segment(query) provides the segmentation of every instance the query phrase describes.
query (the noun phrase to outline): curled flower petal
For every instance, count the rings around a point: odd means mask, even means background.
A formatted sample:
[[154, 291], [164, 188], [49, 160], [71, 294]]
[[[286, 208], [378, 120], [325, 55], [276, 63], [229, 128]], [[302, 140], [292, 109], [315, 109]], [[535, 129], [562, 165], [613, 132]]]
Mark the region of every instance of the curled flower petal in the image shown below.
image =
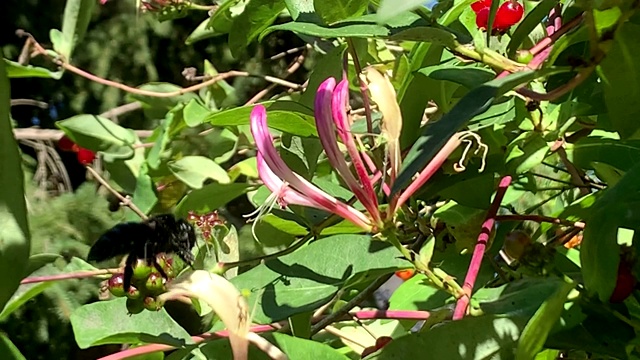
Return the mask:
[[429, 180], [461, 143], [460, 134], [456, 132], [443, 147], [427, 165], [417, 176], [413, 182], [405, 189], [397, 199], [397, 202], [391, 205], [392, 214], [394, 213], [423, 185]]
[[336, 127], [341, 138], [346, 147], [349, 154], [364, 192], [363, 198], [357, 197], [368, 211], [372, 217], [375, 223], [381, 224], [381, 216], [378, 209], [378, 204], [377, 197], [361, 156], [357, 149], [355, 141], [351, 133], [350, 126], [346, 112], [346, 106], [348, 102], [348, 80], [342, 80], [336, 87], [334, 91], [332, 105], [332, 112]]
[[[350, 221], [368, 231], [372, 229], [370, 221], [363, 213], [348, 205], [341, 202], [320, 189], [302, 177], [292, 171], [284, 162], [275, 149], [273, 139], [268, 129], [266, 119], [266, 111], [263, 105], [258, 105], [251, 111], [251, 130], [255, 140], [258, 151], [261, 155], [264, 163], [274, 175], [305, 199], [315, 207], [340, 216]], [[268, 181], [273, 180], [269, 178]]]
[[[334, 92], [335, 82], [335, 78], [328, 78], [319, 86], [315, 101], [315, 116], [319, 137], [323, 147], [327, 155], [328, 160], [344, 180], [347, 185], [357, 198], [365, 207], [374, 218], [378, 211], [375, 194], [367, 193], [361, 184], [356, 179], [349, 168], [343, 153], [339, 149], [335, 132], [336, 128], [334, 121], [332, 110], [333, 100], [335, 96], [340, 96], [339, 92]], [[342, 111], [344, 113], [344, 105]], [[347, 91], [347, 89], [342, 90]]]
[[389, 160], [391, 182], [393, 182], [400, 167], [401, 158], [399, 140], [401, 134], [402, 124], [402, 116], [395, 91], [388, 77], [379, 72], [375, 67], [369, 67], [363, 71], [363, 75], [366, 79], [372, 99], [377, 105], [383, 116], [381, 123], [382, 134], [386, 137]]

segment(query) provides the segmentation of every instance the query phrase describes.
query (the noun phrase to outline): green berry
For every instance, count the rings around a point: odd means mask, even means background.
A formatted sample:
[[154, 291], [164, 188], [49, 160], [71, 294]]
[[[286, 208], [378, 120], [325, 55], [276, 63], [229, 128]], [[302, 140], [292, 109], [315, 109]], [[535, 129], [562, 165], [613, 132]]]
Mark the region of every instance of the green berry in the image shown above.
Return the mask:
[[132, 285], [131, 285], [127, 294], [126, 293], [127, 298], [133, 300], [138, 299], [141, 297], [141, 293], [140, 292], [137, 288]]
[[518, 50], [516, 53], [516, 61], [523, 64], [527, 64], [533, 59], [533, 55], [530, 51], [526, 50]]
[[126, 295], [124, 288], [123, 281], [124, 283], [123, 274], [114, 274], [108, 281], [108, 289], [113, 296], [118, 297], [122, 297]]
[[159, 254], [156, 258], [157, 262], [163, 270], [169, 279], [174, 278], [184, 269], [185, 263], [177, 256], [169, 256], [163, 253], [164, 254]]
[[138, 314], [142, 312], [145, 308], [145, 306], [144, 302], [140, 299], [127, 299], [126, 304], [126, 305], [129, 315]]
[[152, 266], [149, 265], [146, 260], [140, 259], [139, 259], [134, 266], [133, 271], [133, 279], [136, 280], [143, 280], [145, 279], [150, 275], [153, 270]]
[[157, 294], [161, 293], [165, 291], [165, 285], [166, 281], [160, 274], [156, 272], [152, 272], [147, 279], [145, 286], [147, 291], [152, 294]]
[[146, 297], [143, 302], [143, 307], [148, 310], [151, 311], [159, 311], [162, 307], [162, 305], [156, 298], [152, 297]]

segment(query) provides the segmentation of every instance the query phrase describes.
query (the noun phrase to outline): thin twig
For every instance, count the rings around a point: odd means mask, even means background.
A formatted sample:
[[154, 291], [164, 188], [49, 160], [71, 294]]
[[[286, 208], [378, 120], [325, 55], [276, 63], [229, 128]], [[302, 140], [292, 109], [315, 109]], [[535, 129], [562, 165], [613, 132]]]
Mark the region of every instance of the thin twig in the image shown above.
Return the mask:
[[77, 279], [101, 276], [105, 275], [118, 274], [122, 272], [122, 269], [116, 268], [111, 269], [100, 269], [88, 271], [83, 271], [60, 274], [55, 275], [39, 276], [28, 277], [23, 279], [19, 284], [23, 285], [44, 282], [66, 280], [73, 279]]
[[453, 320], [458, 320], [464, 317], [466, 312], [477, 276], [480, 268], [487, 244], [494, 227], [496, 219], [496, 215], [505, 194], [512, 180], [511, 176], [507, 175], [502, 178], [499, 184], [493, 201], [488, 211], [476, 243], [472, 257], [463, 286], [464, 295], [459, 298], [454, 309]]
[[122, 205], [128, 207], [142, 219], [144, 220], [148, 219], [147, 215], [140, 210], [131, 200], [131, 199], [122, 195], [117, 191], [111, 187], [107, 181], [103, 178], [90, 166], [86, 166], [87, 171], [103, 186], [110, 192], [120, 200]]
[[[295, 72], [300, 68], [303, 63], [305, 58], [305, 54], [303, 53], [297, 57], [287, 69], [283, 77], [286, 78]], [[266, 88], [262, 90], [255, 95], [248, 101], [247, 101], [244, 106], [253, 104], [261, 99], [268, 93], [278, 86], [278, 84], [273, 83]]]
[[568, 158], [567, 154], [564, 148], [564, 140], [560, 139], [555, 142], [551, 147], [551, 151], [556, 152], [565, 166], [570, 175], [574, 185], [578, 186], [581, 195], [585, 196], [591, 193], [591, 192], [583, 180], [582, 174]]
[[360, 65], [359, 60], [355, 46], [353, 42], [349, 37], [347, 40], [348, 48], [353, 60], [356, 73], [360, 86], [360, 92], [361, 92], [367, 125], [367, 134], [373, 134], [373, 125], [371, 107], [368, 94], [368, 88], [366, 84], [360, 75], [362, 74], [362, 69]]
[[145, 96], [163, 98], [179, 96], [187, 93], [194, 92], [207, 87], [219, 81], [234, 77], [257, 77], [273, 83], [298, 90], [302, 89], [301, 85], [283, 80], [276, 77], [249, 73], [245, 71], [237, 71], [233, 70], [215, 75], [208, 80], [196, 85], [170, 92], [158, 92], [140, 89], [100, 77], [77, 67], [67, 62], [63, 59], [57, 58], [53, 58], [29, 33], [23, 33], [33, 39], [33, 45], [37, 53], [46, 56], [54, 61], [58, 65], [64, 69], [100, 84], [116, 88], [129, 93]]
[[294, 53], [309, 49], [309, 50], [313, 48], [310, 44], [304, 44], [306, 45], [286, 50], [270, 57], [269, 60], [276, 60], [286, 56], [287, 55], [294, 54]]
[[[17, 128], [13, 129], [14, 137], [18, 140], [46, 140], [57, 141], [61, 139], [64, 134], [64, 132], [60, 130], [50, 129], [28, 128]], [[134, 130], [135, 134], [140, 138], [147, 138], [152, 135], [153, 131], [149, 130]]]
[[43, 109], [47, 109], [49, 106], [49, 104], [45, 102], [32, 99], [11, 99], [10, 102], [10, 106], [34, 106]]
[[575, 228], [582, 229], [587, 225], [583, 222], [579, 221], [575, 222], [568, 220], [550, 217], [539, 215], [522, 215], [515, 214], [511, 215], [499, 215], [495, 216], [495, 220], [499, 222], [502, 221], [525, 221], [544, 222], [561, 225], [571, 226]]
[[363, 301], [388, 280], [393, 274], [389, 274], [382, 276], [375, 280], [368, 286], [352, 299], [339, 309], [321, 320], [311, 328], [311, 333], [312, 335], [317, 333], [324, 328], [349, 313], [354, 307], [359, 305]]

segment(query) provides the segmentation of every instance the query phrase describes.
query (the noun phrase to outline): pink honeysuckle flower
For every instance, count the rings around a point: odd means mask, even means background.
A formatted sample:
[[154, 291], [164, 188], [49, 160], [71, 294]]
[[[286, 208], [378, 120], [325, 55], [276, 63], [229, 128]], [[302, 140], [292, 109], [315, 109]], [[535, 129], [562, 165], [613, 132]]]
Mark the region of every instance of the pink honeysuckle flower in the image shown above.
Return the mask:
[[[351, 133], [345, 107], [348, 103], [348, 81], [343, 80], [335, 87], [335, 79], [329, 78], [320, 85], [315, 103], [315, 117], [320, 139], [330, 162], [336, 169], [357, 198], [369, 213], [375, 224], [382, 225], [378, 205], [377, 196], [356, 146], [354, 139]], [[348, 166], [344, 156], [339, 149], [336, 137], [337, 130], [352, 160], [358, 180], [354, 176]]]
[[[388, 183], [384, 181], [383, 172], [377, 169], [366, 153], [361, 153], [356, 143], [356, 138], [351, 132], [350, 123], [346, 111], [348, 103], [348, 80], [343, 80], [337, 84], [335, 78], [328, 78], [319, 86], [315, 101], [314, 112], [319, 138], [329, 161], [367, 212], [368, 216], [352, 207], [334, 198], [291, 170], [278, 154], [271, 135], [268, 130], [265, 106], [257, 105], [251, 113], [251, 128], [258, 150], [257, 158], [259, 175], [263, 182], [276, 197], [281, 206], [292, 204], [318, 208], [338, 215], [369, 231], [380, 231], [387, 220], [392, 220], [399, 208], [441, 167], [443, 163], [460, 144], [461, 134], [455, 134], [438, 153], [432, 161], [418, 174], [413, 182], [402, 192], [391, 197], [387, 213], [380, 213], [377, 195], [374, 189], [374, 183], [382, 178], [381, 187], [388, 197], [395, 176], [391, 176]], [[395, 125], [395, 137], [399, 136], [402, 118], [398, 109], [392, 117]], [[353, 173], [338, 145], [338, 137], [345, 146], [355, 171]], [[395, 168], [391, 170], [392, 174], [399, 169], [401, 159], [397, 155]], [[370, 178], [366, 165], [374, 176]]]
[[371, 231], [373, 226], [370, 219], [361, 212], [354, 208], [336, 199], [291, 170], [275, 150], [273, 139], [268, 129], [266, 111], [263, 105], [258, 105], [252, 110], [250, 119], [251, 131], [255, 140], [258, 151], [258, 169], [260, 177], [264, 183], [273, 193], [278, 194], [278, 200], [281, 205], [292, 204], [314, 207], [341, 216], [367, 231]]

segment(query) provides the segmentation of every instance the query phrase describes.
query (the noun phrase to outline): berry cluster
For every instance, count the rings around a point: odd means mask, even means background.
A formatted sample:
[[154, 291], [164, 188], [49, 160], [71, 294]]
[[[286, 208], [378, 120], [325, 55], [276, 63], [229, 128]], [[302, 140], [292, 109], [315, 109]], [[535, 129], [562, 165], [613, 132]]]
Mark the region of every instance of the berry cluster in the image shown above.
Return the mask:
[[165, 254], [160, 254], [155, 258], [158, 264], [168, 277], [168, 280], [163, 277], [155, 268], [144, 260], [138, 260], [133, 269], [132, 284], [127, 292], [124, 289], [124, 274], [115, 274], [108, 280], [107, 285], [109, 292], [116, 297], [127, 297], [126, 305], [129, 314], [137, 314], [146, 309], [150, 311], [159, 311], [163, 305], [157, 300], [157, 296], [166, 291], [166, 287], [167, 281], [175, 278], [186, 265], [177, 257], [171, 257]]
[[85, 166], [92, 164], [96, 156], [94, 152], [85, 148], [80, 147], [69, 138], [67, 136], [63, 136], [58, 142], [58, 147], [63, 151], [70, 151], [76, 153], [77, 158], [80, 163]]
[[[508, 0], [500, 5], [496, 13], [492, 29], [497, 33], [504, 33], [512, 26], [518, 23], [523, 18], [524, 12], [524, 7], [516, 0]], [[471, 8], [476, 14], [476, 25], [481, 29], [487, 29], [491, 4], [493, 0], [481, 0], [471, 4]]]
[[211, 240], [211, 234], [212, 230], [216, 227], [224, 224], [224, 220], [220, 219], [217, 211], [215, 211], [201, 215], [196, 214], [193, 210], [188, 212], [187, 220], [199, 228], [205, 241]]

